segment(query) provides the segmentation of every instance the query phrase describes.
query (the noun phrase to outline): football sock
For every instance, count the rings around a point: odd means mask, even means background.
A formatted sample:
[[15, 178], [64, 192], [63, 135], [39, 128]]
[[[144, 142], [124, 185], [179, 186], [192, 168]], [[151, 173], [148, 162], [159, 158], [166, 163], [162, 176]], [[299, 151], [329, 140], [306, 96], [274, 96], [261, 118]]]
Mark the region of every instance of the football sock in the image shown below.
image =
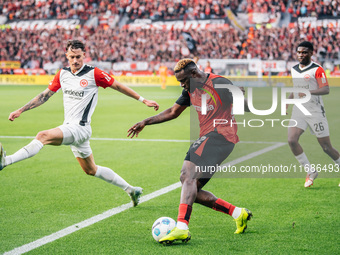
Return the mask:
[[30, 143], [19, 150], [13, 154], [9, 156], [5, 157], [5, 164], [6, 166], [17, 162], [31, 157], [37, 154], [43, 147], [44, 146], [39, 140], [35, 139], [30, 142]]
[[297, 156], [295, 156], [299, 163], [303, 166], [304, 166], [305, 170], [309, 173], [308, 174], [315, 172], [315, 169], [311, 167], [310, 168], [310, 163], [305, 153], [303, 151], [303, 153]]
[[183, 222], [179, 221], [178, 221], [176, 225], [177, 228], [183, 230], [188, 230], [189, 228], [187, 224]]
[[97, 166], [97, 170], [95, 176], [105, 181], [121, 188], [126, 191], [131, 187], [124, 179], [117, 174], [111, 169], [106, 167], [101, 166]]
[[234, 212], [233, 210], [232, 216], [235, 220], [236, 219], [241, 215], [241, 212], [242, 208], [236, 207], [235, 206]]
[[235, 206], [219, 198], [215, 201], [215, 202], [214, 206], [211, 208], [217, 211], [224, 212], [222, 213], [229, 214], [231, 217], [233, 213], [235, 208], [236, 208]]
[[336, 160], [334, 160], [335, 164], [338, 164], [336, 165], [340, 166], [340, 157]]
[[177, 227], [178, 229], [187, 230], [192, 210], [192, 206], [191, 206], [187, 204], [180, 204], [179, 207], [179, 209], [177, 221]]

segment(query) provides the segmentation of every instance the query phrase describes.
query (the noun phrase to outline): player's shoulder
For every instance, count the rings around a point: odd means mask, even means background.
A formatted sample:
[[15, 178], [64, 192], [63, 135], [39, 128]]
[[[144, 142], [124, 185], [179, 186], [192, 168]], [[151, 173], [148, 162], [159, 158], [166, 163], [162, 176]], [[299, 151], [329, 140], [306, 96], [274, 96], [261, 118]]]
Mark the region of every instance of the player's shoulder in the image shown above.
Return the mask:
[[311, 62], [311, 63], [307, 68], [301, 69], [299, 64], [294, 65], [291, 69], [293, 73], [295, 70], [296, 72], [302, 74], [300, 73], [305, 73], [309, 71], [315, 71], [320, 68], [323, 70], [323, 68], [318, 64], [314, 62]]
[[87, 73], [95, 69], [96, 67], [89, 65], [85, 64], [82, 70], [80, 70], [82, 71], [78, 73], [78, 75], [82, 75]]
[[217, 84], [232, 84], [230, 85], [234, 84], [228, 79], [222, 76], [211, 73], [210, 72], [209, 77], [214, 85]]
[[183, 89], [181, 95], [187, 97], [189, 97], [189, 92], [187, 90]]

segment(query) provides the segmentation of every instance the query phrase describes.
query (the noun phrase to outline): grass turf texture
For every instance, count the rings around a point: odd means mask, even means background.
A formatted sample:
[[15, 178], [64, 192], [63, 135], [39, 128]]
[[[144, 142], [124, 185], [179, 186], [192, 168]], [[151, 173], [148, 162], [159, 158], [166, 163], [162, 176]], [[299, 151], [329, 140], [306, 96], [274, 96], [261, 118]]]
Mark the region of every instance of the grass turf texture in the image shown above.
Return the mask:
[[[244, 206], [253, 211], [254, 217], [244, 235], [234, 235], [235, 225], [231, 217], [196, 204], [194, 205], [190, 225], [192, 240], [186, 245], [176, 244], [166, 248], [155, 242], [151, 235], [151, 226], [158, 217], [169, 216], [176, 219], [180, 192], [180, 188], [48, 244], [33, 250], [28, 254], [195, 254], [204, 252], [210, 254], [243, 253], [258, 254], [269, 253], [290, 254], [294, 253], [335, 254], [339, 252], [340, 225], [339, 220], [339, 179], [318, 178], [311, 189], [303, 188], [304, 178], [215, 178], [207, 184], [206, 189], [218, 196], [238, 206]], [[55, 147], [47, 145], [39, 154], [28, 160], [12, 165], [0, 172], [0, 253], [11, 250], [130, 201], [128, 196], [118, 188], [83, 173], [68, 146]], [[189, 143], [109, 141], [90, 141], [97, 164], [110, 167], [133, 185], [140, 185], [147, 194], [179, 181], [180, 169], [188, 147]], [[55, 127], [63, 122], [62, 94], [58, 93], [42, 106], [27, 112], [12, 123], [7, 120], [9, 113], [20, 107], [44, 89], [40, 86], [0, 86], [0, 136], [35, 136], [38, 131]], [[99, 102], [92, 119], [93, 137], [125, 138], [127, 129], [138, 121], [154, 114], [153, 110], [110, 89], [100, 90]], [[140, 135], [140, 139], [171, 139], [188, 140], [190, 136], [190, 119], [188, 109], [176, 121], [146, 127]], [[271, 127], [267, 125], [261, 128], [239, 127], [239, 138], [244, 141], [286, 142], [286, 129], [279, 126]], [[332, 88], [330, 95], [323, 97], [331, 132], [331, 139], [335, 148], [340, 149], [340, 135], [336, 131], [340, 123], [338, 111], [340, 88]], [[238, 165], [283, 164], [297, 164], [287, 145], [279, 148], [244, 162]], [[181, 88], [169, 87], [164, 91], [159, 88], [134, 88], [146, 98], [157, 100], [161, 106], [160, 112], [171, 106], [180, 94]], [[322, 151], [314, 136], [307, 132], [301, 138], [301, 143], [312, 163], [328, 164], [333, 162]], [[239, 143], [228, 159], [232, 160], [267, 147], [267, 144], [245, 144]], [[267, 88], [255, 89], [255, 108], [264, 109], [271, 107], [271, 90]], [[0, 138], [7, 152], [11, 154], [28, 143], [31, 139], [18, 139]], [[237, 121], [260, 117], [249, 114], [236, 117]], [[276, 113], [269, 118], [289, 119]]]

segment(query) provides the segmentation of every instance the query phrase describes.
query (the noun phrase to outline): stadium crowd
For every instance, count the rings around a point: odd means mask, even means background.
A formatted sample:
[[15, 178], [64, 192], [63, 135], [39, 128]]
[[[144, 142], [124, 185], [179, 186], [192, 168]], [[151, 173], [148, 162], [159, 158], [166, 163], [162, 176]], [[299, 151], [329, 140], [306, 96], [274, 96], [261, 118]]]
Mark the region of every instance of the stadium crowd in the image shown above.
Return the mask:
[[305, 1], [297, 0], [293, 0], [290, 4], [287, 10], [294, 17], [327, 17], [325, 16], [332, 17], [340, 17], [340, 0], [325, 0], [321, 1], [319, 0], [315, 1], [303, 0]]
[[142, 18], [161, 19], [186, 19], [219, 18], [225, 17], [224, 8], [230, 8], [235, 11], [242, 0], [182, 0], [172, 1], [168, 0], [162, 1], [144, 0], [146, 1], [128, 0], [122, 0], [120, 1], [110, 0], [42, 0], [38, 1], [34, 0], [20, 0], [10, 1], [0, 0], [0, 15], [6, 15], [9, 20], [46, 19], [52, 18], [57, 19], [78, 18], [86, 20], [93, 15], [112, 15], [117, 14], [122, 15], [127, 14], [130, 19]]
[[242, 12], [251, 13], [268, 13], [285, 12], [288, 1], [289, 0], [246, 0], [242, 6], [241, 4], [241, 10]]
[[16, 0], [12, 1], [0, 0], [0, 15], [6, 15], [9, 20], [20, 20], [43, 19], [59, 19], [78, 18], [84, 20], [86, 20], [93, 15], [101, 15], [106, 14], [110, 15], [119, 13], [119, 8], [123, 8], [127, 5], [129, 1], [100, 0], [42, 0], [38, 1], [34, 0]]
[[163, 1], [143, 0], [145, 1], [129, 0], [39, 0], [16, 0], [12, 1], [0, 0], [0, 15], [5, 15], [10, 20], [45, 19], [58, 19], [77, 18], [85, 20], [94, 15], [113, 15], [117, 14], [122, 15], [126, 14], [130, 19], [143, 18], [150, 18], [155, 20], [172, 19], [192, 19], [221, 18], [225, 17], [225, 8], [229, 8], [235, 12], [238, 11], [248, 13], [267, 13], [286, 12], [286, 9], [293, 17], [297, 17], [318, 16], [316, 17], [329, 16], [340, 17], [340, 0], [318, 0], [314, 1], [306, 0], [292, 0], [288, 6], [288, 0], [206, 0], [177, 0], [173, 1], [167, 0]]
[[139, 1], [133, 0], [131, 5], [126, 6], [125, 11], [128, 15], [130, 19], [143, 18], [150, 18], [155, 20], [172, 19], [194, 19], [217, 18], [221, 18], [225, 17], [224, 8], [230, 8], [235, 11], [242, 0], [223, 0], [219, 1], [215, 0], [190, 0], [172, 1], [168, 0], [162, 1]]
[[[186, 43], [182, 35], [183, 30], [170, 30], [165, 35], [163, 30], [141, 30], [135, 31], [97, 28], [99, 29], [85, 31], [78, 29], [67, 31], [60, 29], [29, 31], [30, 30], [21, 31], [9, 29], [4, 33], [0, 33], [0, 60], [20, 60], [24, 68], [41, 68], [47, 63], [55, 63], [66, 64], [63, 50], [68, 39], [83, 38], [87, 43], [88, 61], [108, 61], [112, 62], [123, 61], [175, 61], [185, 56], [182, 49], [186, 47]], [[202, 58], [229, 58], [244, 59], [248, 58], [293, 60], [295, 56], [295, 47], [302, 40], [308, 40], [313, 42], [319, 56], [325, 58], [338, 58], [340, 35], [340, 31], [333, 28], [308, 28], [302, 29], [296, 28], [269, 28], [263, 27], [259, 29], [250, 28], [248, 34], [240, 32], [230, 27], [205, 30], [194, 30], [190, 31], [192, 37], [196, 42], [196, 51], [190, 53], [197, 54]]]
[[[95, 29], [81, 26], [73, 30], [67, 30], [60, 28], [36, 30], [17, 30], [6, 27], [0, 33], [0, 60], [15, 60], [20, 61], [23, 68], [43, 68], [47, 65], [62, 66], [67, 64], [63, 49], [67, 40], [72, 39], [81, 39], [87, 41], [87, 61], [106, 61], [110, 62], [129, 61], [151, 61], [162, 62], [175, 61], [185, 57], [198, 55], [202, 58], [225, 59], [243, 59], [284, 60], [289, 61], [295, 59], [295, 47], [301, 40], [308, 40], [313, 42], [318, 57], [324, 59], [340, 59], [339, 52], [340, 30], [332, 27], [305, 28], [301, 30], [295, 22], [293, 26], [279, 28], [271, 27], [251, 27], [245, 32], [241, 32], [230, 26], [219, 27], [202, 30], [192, 28], [189, 32], [195, 43], [194, 47], [189, 53], [183, 32], [189, 31], [175, 29], [166, 31], [160, 30], [147, 29], [132, 31], [121, 28], [99, 27]], [[286, 11], [296, 16], [324, 15], [340, 16], [340, 0], [309, 1], [267, 0], [224, 0], [220, 1], [210, 0], [179, 0], [151, 1], [123, 0], [119, 1], [109, 0], [20, 0], [10, 1], [0, 0], [0, 11], [11, 20], [21, 19], [76, 18], [86, 19], [94, 15], [110, 14], [126, 15], [132, 19], [137, 18], [146, 18], [169, 19], [175, 18], [186, 19], [225, 17], [224, 9], [229, 6], [231, 9], [249, 13], [254, 12], [282, 12]]]

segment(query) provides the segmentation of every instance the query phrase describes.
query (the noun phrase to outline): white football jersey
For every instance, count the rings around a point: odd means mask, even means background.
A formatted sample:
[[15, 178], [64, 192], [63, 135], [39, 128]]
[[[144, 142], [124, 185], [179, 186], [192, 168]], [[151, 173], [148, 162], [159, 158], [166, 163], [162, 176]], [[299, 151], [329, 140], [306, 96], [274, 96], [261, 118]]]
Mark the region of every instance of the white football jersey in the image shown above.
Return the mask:
[[[296, 65], [291, 68], [291, 73], [293, 81], [293, 86], [296, 88], [304, 88], [308, 90], [315, 90], [324, 86], [328, 86], [328, 83], [324, 69], [319, 65], [312, 61], [308, 66], [301, 68], [299, 64]], [[322, 97], [321, 95], [311, 95], [311, 99], [306, 103], [303, 104], [306, 109], [310, 112], [324, 112], [324, 107]], [[298, 93], [294, 93], [294, 98], [299, 98]]]
[[98, 96], [98, 86], [105, 88], [109, 87], [113, 84], [114, 80], [109, 74], [95, 67], [87, 65], [83, 65], [83, 67], [75, 73], [72, 73], [69, 67], [61, 69], [55, 76], [48, 88], [52, 91], [56, 92], [61, 88], [63, 92], [64, 110], [64, 124], [74, 123], [83, 126], [91, 124], [91, 117], [97, 104]]

